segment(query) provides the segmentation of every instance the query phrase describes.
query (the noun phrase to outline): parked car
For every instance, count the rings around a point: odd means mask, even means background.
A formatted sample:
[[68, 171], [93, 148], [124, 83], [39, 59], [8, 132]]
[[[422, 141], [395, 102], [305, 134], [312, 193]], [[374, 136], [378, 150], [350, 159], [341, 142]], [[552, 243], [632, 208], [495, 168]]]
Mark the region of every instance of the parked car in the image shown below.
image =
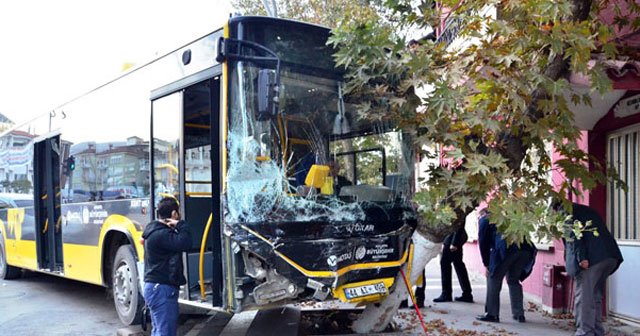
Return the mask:
[[7, 193], [0, 193], [0, 209], [13, 208], [21, 208], [32, 207], [34, 203], [33, 195], [29, 194]]
[[103, 193], [103, 200], [122, 199], [135, 198], [139, 197], [138, 192], [136, 188], [132, 186], [113, 186], [115, 187], [110, 187], [106, 189]]
[[[92, 196], [89, 191], [79, 189], [75, 189], [70, 191], [66, 188], [62, 190], [62, 202], [66, 204], [67, 203], [79, 203], [88, 202], [92, 200]], [[96, 199], [94, 194], [93, 199]]]

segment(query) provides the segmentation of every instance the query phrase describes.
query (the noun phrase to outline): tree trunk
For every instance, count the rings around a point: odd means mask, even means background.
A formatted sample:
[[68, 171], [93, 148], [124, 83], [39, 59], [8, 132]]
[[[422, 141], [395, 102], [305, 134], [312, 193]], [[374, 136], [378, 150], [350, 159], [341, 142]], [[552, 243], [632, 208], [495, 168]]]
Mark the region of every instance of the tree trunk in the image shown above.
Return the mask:
[[[401, 273], [396, 276], [395, 284], [388, 297], [381, 303], [368, 305], [358, 319], [352, 324], [352, 331], [359, 333], [365, 333], [380, 332], [385, 329], [395, 315], [401, 302], [408, 296], [408, 291]], [[408, 274], [410, 284], [415, 283], [423, 271], [427, 263], [433, 259], [442, 250], [442, 243], [435, 243], [429, 240], [423, 235], [416, 230], [412, 237], [414, 245], [414, 254], [411, 266], [411, 274]], [[402, 269], [406, 272], [407, 264], [405, 264]]]

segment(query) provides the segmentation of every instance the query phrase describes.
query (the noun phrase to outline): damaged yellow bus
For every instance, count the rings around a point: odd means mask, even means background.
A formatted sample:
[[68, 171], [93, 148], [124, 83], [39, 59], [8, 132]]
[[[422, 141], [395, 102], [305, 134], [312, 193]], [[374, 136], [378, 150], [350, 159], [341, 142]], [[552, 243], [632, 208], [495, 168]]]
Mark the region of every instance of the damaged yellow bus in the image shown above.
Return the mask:
[[140, 287], [144, 252], [139, 240], [144, 227], [153, 217], [156, 201], [165, 196], [176, 197], [193, 234], [192, 248], [183, 256], [187, 284], [181, 288], [180, 303], [231, 312], [301, 301], [339, 299], [346, 302], [364, 303], [377, 301], [387, 295], [401, 266], [411, 258], [410, 237], [416, 225], [416, 215], [408, 200], [412, 191], [414, 159], [410, 138], [388, 122], [374, 122], [358, 117], [355, 100], [343, 94], [342, 74], [334, 65], [331, 48], [326, 45], [329, 29], [294, 21], [262, 17], [232, 17], [224, 27], [137, 68], [30, 121], [7, 130], [0, 137], [0, 178], [7, 181], [0, 184], [0, 279], [18, 279], [22, 269], [43, 272], [111, 288], [117, 313], [125, 325], [140, 322], [142, 301]]

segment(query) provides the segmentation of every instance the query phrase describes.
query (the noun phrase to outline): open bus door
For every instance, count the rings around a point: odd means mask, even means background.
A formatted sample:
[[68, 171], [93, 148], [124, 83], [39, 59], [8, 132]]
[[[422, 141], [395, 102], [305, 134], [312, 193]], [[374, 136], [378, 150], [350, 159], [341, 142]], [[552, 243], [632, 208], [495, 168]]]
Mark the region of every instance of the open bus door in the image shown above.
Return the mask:
[[36, 244], [38, 268], [54, 272], [63, 272], [62, 234], [60, 200], [60, 160], [62, 153], [59, 134], [34, 143], [34, 171], [40, 172], [34, 175], [34, 198], [36, 225]]
[[182, 86], [169, 85], [152, 92], [152, 162], [153, 166], [152, 181], [154, 188], [152, 205], [154, 213], [158, 202], [164, 197], [174, 197], [179, 201], [181, 213], [189, 226], [193, 239], [191, 249], [184, 254], [183, 261], [187, 284], [181, 289], [180, 298], [183, 302], [211, 304], [212, 307], [222, 307], [222, 268], [220, 184], [220, 126], [219, 117], [220, 81], [218, 76], [187, 85], [182, 82]]

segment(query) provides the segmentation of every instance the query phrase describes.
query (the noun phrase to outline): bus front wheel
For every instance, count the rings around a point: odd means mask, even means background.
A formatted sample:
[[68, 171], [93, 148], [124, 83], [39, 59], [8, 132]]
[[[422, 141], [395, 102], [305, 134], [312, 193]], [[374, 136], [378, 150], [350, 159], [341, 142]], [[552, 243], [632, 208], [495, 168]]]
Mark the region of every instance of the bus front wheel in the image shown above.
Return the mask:
[[0, 279], [6, 280], [18, 278], [21, 274], [21, 269], [7, 264], [6, 253], [5, 249], [4, 242], [0, 235]]
[[141, 321], [143, 301], [138, 285], [138, 277], [135, 258], [134, 257], [134, 251], [131, 245], [123, 245], [118, 248], [114, 259], [112, 271], [112, 286], [114, 302], [120, 320], [126, 325], [139, 324]]

